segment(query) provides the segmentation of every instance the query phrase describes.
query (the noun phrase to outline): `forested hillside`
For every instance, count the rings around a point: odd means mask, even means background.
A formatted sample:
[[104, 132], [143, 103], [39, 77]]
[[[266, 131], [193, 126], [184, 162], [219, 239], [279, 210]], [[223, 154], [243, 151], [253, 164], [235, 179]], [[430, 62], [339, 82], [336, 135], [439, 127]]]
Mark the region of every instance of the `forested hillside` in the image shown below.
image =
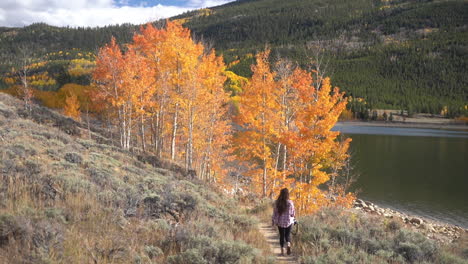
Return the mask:
[[[227, 60], [234, 60], [240, 55], [253, 52], [268, 44], [274, 47], [274, 52], [306, 65], [317, 59], [317, 51], [321, 50], [319, 56], [330, 62], [327, 73], [333, 77], [335, 83], [355, 97], [364, 97], [371, 108], [400, 108], [415, 111], [438, 113], [444, 105], [451, 106], [450, 111], [456, 111], [468, 101], [468, 80], [466, 76], [468, 56], [467, 49], [468, 40], [467, 27], [468, 3], [461, 1], [416, 1], [334, 0], [330, 1], [318, 0], [301, 0], [291, 1], [269, 0], [239, 1], [228, 5], [213, 9], [210, 15], [201, 16], [193, 15], [185, 24], [196, 33], [213, 40], [217, 47], [223, 49]], [[233, 69], [243, 75], [247, 75], [249, 70], [246, 64], [241, 63]], [[186, 19], [186, 15], [179, 18]]]
[[[363, 109], [383, 108], [404, 109], [410, 112], [425, 112], [439, 114], [445, 107], [448, 116], [466, 114], [466, 103], [468, 99], [468, 77], [466, 77], [468, 56], [467, 45], [468, 39], [467, 24], [468, 4], [464, 1], [413, 1], [399, 0], [391, 1], [369, 0], [298, 0], [290, 1], [268, 0], [244, 0], [217, 7], [190, 12], [174, 18], [192, 30], [197, 39], [214, 46], [219, 54], [223, 54], [229, 69], [242, 76], [249, 77], [254, 54], [268, 45], [272, 48], [272, 63], [280, 56], [289, 58], [304, 66], [316, 67], [316, 61], [322, 61], [321, 70], [332, 77], [335, 84], [347, 92], [348, 96], [364, 98], [365, 103], [350, 103], [350, 107], [357, 112]], [[70, 66], [70, 59], [78, 59], [77, 55], [89, 52], [95, 56], [98, 47], [109, 41], [113, 34], [120, 43], [128, 43], [138, 26], [125, 25], [100, 28], [58, 28], [38, 23], [21, 29], [7, 28], [0, 29], [0, 52], [2, 60], [1, 73], [11, 72], [11, 66], [17, 63], [20, 48], [25, 47], [44, 61], [52, 61], [48, 53], [55, 54], [53, 66], [46, 66], [37, 72], [51, 69], [56, 83], [47, 89], [56, 90], [69, 82], [87, 85], [86, 78], [77, 81], [65, 73]], [[7, 88], [10, 84], [3, 79], [0, 83], [0, 87]]]

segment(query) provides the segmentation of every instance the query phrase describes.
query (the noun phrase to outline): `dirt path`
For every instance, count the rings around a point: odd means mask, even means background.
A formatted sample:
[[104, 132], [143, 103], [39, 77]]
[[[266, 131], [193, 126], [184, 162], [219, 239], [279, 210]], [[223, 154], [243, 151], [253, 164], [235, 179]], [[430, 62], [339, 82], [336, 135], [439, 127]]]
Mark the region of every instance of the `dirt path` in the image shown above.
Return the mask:
[[[288, 256], [285, 251], [285, 256], [280, 256], [281, 250], [280, 250], [278, 233], [277, 229], [274, 229], [271, 225], [264, 223], [260, 223], [259, 227], [260, 231], [264, 236], [270, 246], [271, 250], [274, 254], [277, 260], [277, 263], [298, 263], [296, 258], [293, 254]], [[292, 250], [294, 253], [294, 248], [292, 245]]]

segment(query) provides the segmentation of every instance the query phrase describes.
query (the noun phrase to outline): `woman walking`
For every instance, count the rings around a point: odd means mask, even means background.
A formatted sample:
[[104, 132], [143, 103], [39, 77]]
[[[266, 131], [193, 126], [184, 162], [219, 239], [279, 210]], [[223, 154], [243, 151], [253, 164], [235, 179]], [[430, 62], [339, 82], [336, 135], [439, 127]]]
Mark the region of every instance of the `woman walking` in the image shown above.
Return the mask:
[[272, 217], [272, 225], [277, 225], [279, 231], [280, 237], [281, 255], [284, 255], [284, 251], [285, 241], [287, 244], [287, 255], [291, 254], [291, 249], [290, 236], [293, 223], [294, 223], [295, 211], [293, 203], [289, 198], [289, 192], [287, 188], [285, 188], [280, 191], [280, 194], [274, 205], [274, 211]]

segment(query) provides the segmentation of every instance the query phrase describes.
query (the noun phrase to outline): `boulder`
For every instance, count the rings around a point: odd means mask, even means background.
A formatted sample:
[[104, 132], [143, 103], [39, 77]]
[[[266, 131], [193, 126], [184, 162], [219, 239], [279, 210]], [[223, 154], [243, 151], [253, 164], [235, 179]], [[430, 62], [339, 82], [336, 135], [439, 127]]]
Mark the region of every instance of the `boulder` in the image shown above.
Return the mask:
[[393, 218], [393, 215], [388, 213], [384, 213], [383, 216], [387, 218]]
[[417, 225], [421, 225], [423, 222], [423, 220], [419, 218], [415, 217], [414, 217], [409, 220], [410, 222], [411, 223]]
[[355, 202], [356, 205], [360, 207], [367, 207], [367, 205], [363, 200], [359, 199], [358, 198]]

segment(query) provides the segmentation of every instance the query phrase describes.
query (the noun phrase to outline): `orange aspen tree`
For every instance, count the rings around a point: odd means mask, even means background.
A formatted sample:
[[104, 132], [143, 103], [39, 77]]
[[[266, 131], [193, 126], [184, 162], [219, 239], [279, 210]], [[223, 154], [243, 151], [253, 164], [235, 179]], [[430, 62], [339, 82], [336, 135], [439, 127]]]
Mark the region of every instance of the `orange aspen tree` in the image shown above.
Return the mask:
[[129, 96], [128, 101], [129, 99], [134, 108], [134, 112], [137, 118], [139, 123], [138, 125], [142, 149], [146, 151], [146, 130], [145, 128], [146, 118], [149, 114], [149, 109], [151, 109], [153, 105], [152, 99], [155, 93], [155, 89], [154, 84], [155, 84], [153, 71], [148, 64], [147, 61], [134, 46], [130, 45], [128, 50], [124, 56], [124, 70], [122, 74], [123, 84], [127, 91]]
[[239, 113], [237, 117], [237, 123], [241, 127], [236, 136], [235, 145], [238, 154], [241, 159], [254, 161], [254, 165], [250, 171], [256, 186], [260, 185], [263, 197], [267, 197], [267, 191], [271, 191], [273, 180], [267, 175], [274, 175], [275, 163], [272, 150], [279, 135], [277, 128], [281, 115], [281, 107], [279, 103], [279, 97], [277, 85], [274, 79], [275, 75], [270, 69], [268, 60], [270, 51], [260, 52], [256, 57], [256, 65], [252, 66], [253, 75], [251, 81], [245, 86], [243, 91], [240, 95], [239, 109]]
[[151, 139], [154, 151], [158, 157], [162, 157], [167, 129], [165, 129], [167, 122], [169, 98], [170, 80], [171, 73], [169, 70], [169, 61], [165, 51], [169, 48], [166, 44], [167, 32], [165, 29], [159, 29], [148, 23], [145, 27], [141, 26], [139, 34], [135, 34], [133, 38], [133, 46], [141, 52], [145, 59], [147, 67], [151, 70], [155, 84], [152, 88], [153, 93], [152, 104], [148, 114], [149, 115], [151, 131]]
[[[147, 25], [146, 28], [142, 28], [142, 34], [136, 36], [134, 39], [135, 44], [140, 46], [154, 68], [156, 79], [156, 83], [160, 84], [156, 97], [156, 102], [159, 109], [155, 109], [156, 118], [160, 123], [156, 124], [157, 129], [156, 133], [164, 133], [164, 128], [170, 128], [170, 156], [171, 160], [175, 160], [179, 155], [178, 150], [178, 139], [180, 136], [180, 130], [183, 125], [180, 120], [187, 117], [182, 115], [182, 110], [189, 113], [186, 109], [181, 109], [181, 104], [187, 102], [187, 90], [193, 88], [197, 63], [199, 58], [202, 54], [203, 46], [199, 44], [194, 43], [190, 35], [190, 31], [179, 24], [170, 21], [166, 21], [166, 29], [156, 29], [151, 25]], [[166, 115], [171, 116], [170, 124], [163, 125]], [[187, 108], [187, 104], [183, 105]], [[161, 134], [157, 135], [161, 138]]]
[[93, 73], [93, 78], [97, 87], [96, 92], [95, 100], [102, 102], [107, 106], [111, 115], [116, 116], [117, 120], [121, 147], [125, 149], [130, 149], [133, 114], [133, 106], [131, 98], [130, 100], [131, 91], [124, 84], [123, 74], [125, 70], [125, 62], [121, 51], [114, 38], [112, 38], [111, 42], [100, 50], [96, 62], [96, 68]]

